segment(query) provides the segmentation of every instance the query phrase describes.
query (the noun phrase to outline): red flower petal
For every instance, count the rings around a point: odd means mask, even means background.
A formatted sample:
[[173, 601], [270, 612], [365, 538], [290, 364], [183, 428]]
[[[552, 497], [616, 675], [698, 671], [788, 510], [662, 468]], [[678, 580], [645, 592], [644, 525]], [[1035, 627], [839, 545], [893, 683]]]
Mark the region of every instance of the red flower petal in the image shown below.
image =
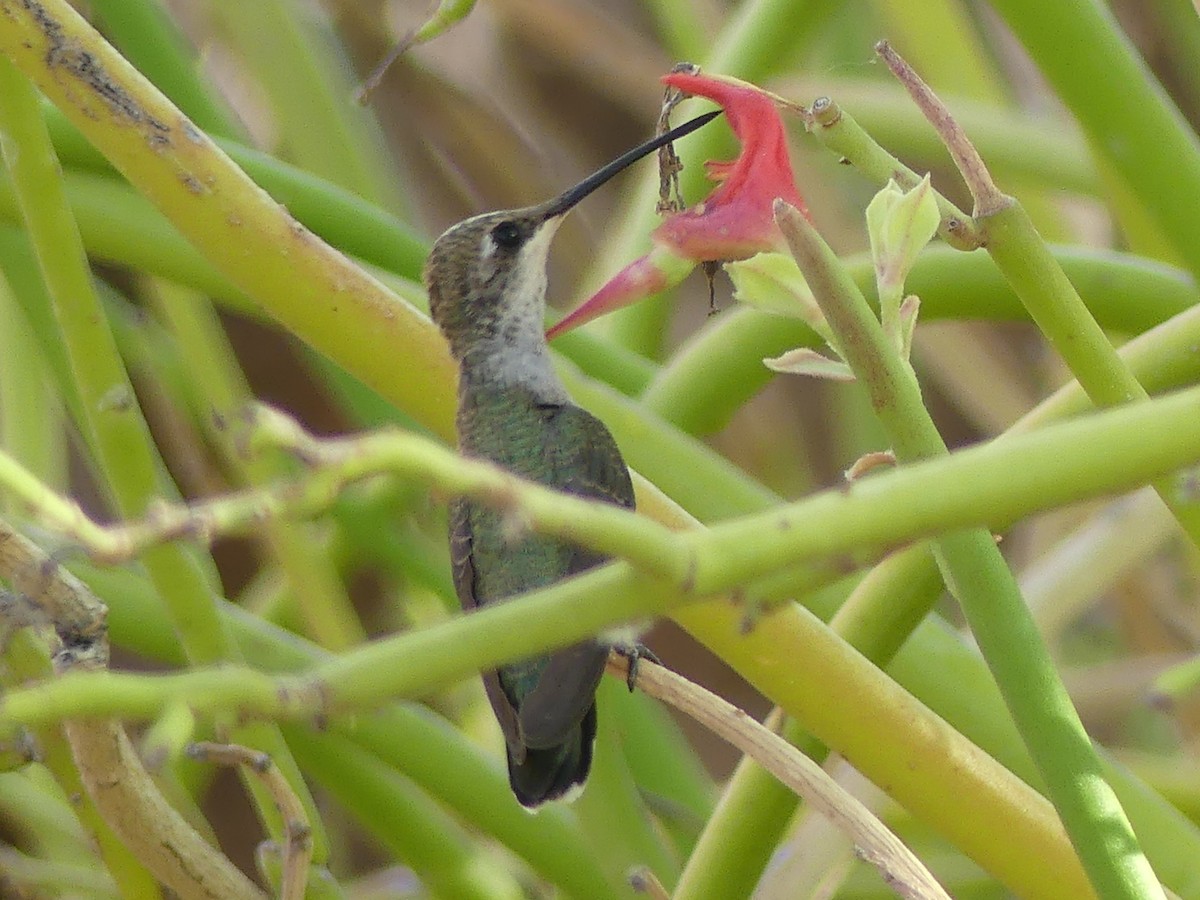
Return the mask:
[[629, 305], [674, 286], [681, 282], [694, 267], [694, 261], [678, 256], [668, 248], [657, 243], [650, 253], [629, 264], [613, 277], [585, 302], [549, 329], [545, 334], [548, 340], [612, 311]]
[[742, 149], [734, 160], [706, 162], [706, 175], [718, 185], [707, 199], [693, 207], [667, 217], [654, 232], [652, 253], [628, 265], [586, 302], [552, 328], [547, 335], [548, 339], [608, 312], [626, 306], [681, 281], [691, 263], [744, 259], [763, 251], [784, 250], [787, 245], [774, 219], [773, 202], [779, 197], [808, 216], [803, 199], [796, 188], [783, 125], [775, 98], [754, 86], [731, 78], [675, 73], [663, 77], [662, 81], [689, 94], [707, 97], [721, 105]]
[[743, 149], [734, 160], [706, 163], [708, 176], [720, 184], [704, 202], [667, 218], [654, 233], [654, 239], [697, 261], [743, 259], [765, 250], [782, 249], [786, 246], [773, 218], [773, 201], [780, 197], [806, 214], [806, 207], [797, 189], [789, 158], [785, 130], [774, 98], [750, 84], [708, 76], [674, 72], [661, 79], [667, 84], [691, 94], [707, 97], [720, 104]]

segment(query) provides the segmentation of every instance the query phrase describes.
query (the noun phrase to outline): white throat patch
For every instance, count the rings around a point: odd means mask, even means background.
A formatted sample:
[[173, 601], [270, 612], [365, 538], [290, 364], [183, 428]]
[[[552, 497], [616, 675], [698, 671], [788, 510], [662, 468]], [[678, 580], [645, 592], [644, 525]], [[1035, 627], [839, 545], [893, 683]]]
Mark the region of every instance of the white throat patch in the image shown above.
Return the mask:
[[[567, 395], [555, 372], [544, 336], [547, 279], [546, 266], [550, 244], [561, 222], [561, 218], [555, 218], [545, 223], [518, 251], [515, 268], [507, 285], [505, 306], [499, 312], [496, 338], [488, 343], [486, 359], [482, 361], [491, 377], [503, 384], [527, 388], [547, 402], [564, 402]], [[484, 238], [480, 249], [481, 254], [492, 255], [498, 251], [490, 232]]]

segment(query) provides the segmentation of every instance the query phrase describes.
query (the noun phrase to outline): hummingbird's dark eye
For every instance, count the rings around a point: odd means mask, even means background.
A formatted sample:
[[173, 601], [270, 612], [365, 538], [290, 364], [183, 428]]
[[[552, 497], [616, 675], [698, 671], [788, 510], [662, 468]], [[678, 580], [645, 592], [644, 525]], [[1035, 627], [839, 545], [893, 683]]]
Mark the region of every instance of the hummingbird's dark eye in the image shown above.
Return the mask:
[[493, 240], [498, 247], [505, 250], [513, 250], [520, 246], [522, 239], [521, 231], [517, 224], [510, 220], [505, 220], [496, 225], [492, 230], [491, 235]]

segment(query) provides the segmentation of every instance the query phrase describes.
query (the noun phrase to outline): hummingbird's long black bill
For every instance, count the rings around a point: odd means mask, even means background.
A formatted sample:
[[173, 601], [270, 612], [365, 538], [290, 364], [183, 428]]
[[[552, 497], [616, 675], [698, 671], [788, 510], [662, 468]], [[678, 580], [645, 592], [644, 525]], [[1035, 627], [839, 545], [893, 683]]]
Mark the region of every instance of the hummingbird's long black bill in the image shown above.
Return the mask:
[[631, 149], [546, 204], [545, 215], [547, 219], [563, 214], [600, 186], [633, 163], [670, 142], [693, 132], [721, 114], [722, 110], [718, 109], [696, 117], [638, 146]]

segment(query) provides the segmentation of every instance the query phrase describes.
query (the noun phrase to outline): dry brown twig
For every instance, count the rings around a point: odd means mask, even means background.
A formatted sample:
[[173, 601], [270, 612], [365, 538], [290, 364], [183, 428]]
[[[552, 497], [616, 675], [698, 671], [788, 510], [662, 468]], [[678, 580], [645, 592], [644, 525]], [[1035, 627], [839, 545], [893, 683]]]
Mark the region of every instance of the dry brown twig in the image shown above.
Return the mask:
[[[914, 900], [949, 900], [949, 896], [912, 852], [864, 806], [831, 778], [822, 768], [780, 737], [725, 700], [669, 670], [642, 657], [636, 664], [635, 685], [647, 694], [680, 710], [755, 760], [851, 838], [863, 859], [875, 865], [885, 880], [900, 896]], [[629, 677], [629, 659], [619, 653], [610, 654], [608, 669], [610, 673], [627, 681]]]
[[[163, 797], [141, 762], [122, 725], [114, 719], [67, 719], [64, 731], [85, 788], [103, 818], [135, 856], [155, 877], [185, 900], [265, 900], [265, 895], [219, 851], [209, 845]], [[20, 593], [27, 608], [16, 624], [23, 626], [32, 622], [54, 635], [56, 673], [105, 670], [108, 664], [107, 609], [81, 582], [29, 540], [0, 519], [0, 574]]]
[[883, 60], [939, 135], [963, 177], [974, 201], [973, 216], [978, 219], [995, 213], [1011, 205], [1013, 201], [999, 189], [975, 147], [942, 101], [887, 41], [879, 41], [875, 47], [876, 52]]
[[188, 745], [187, 756], [199, 761], [229, 766], [243, 767], [260, 779], [269, 792], [284, 822], [285, 841], [282, 856], [282, 873], [279, 900], [302, 900], [305, 894], [308, 873], [313, 851], [310, 825], [302, 803], [268, 754], [241, 745], [206, 742], [199, 742]]
[[[657, 151], [660, 178], [659, 199], [656, 209], [659, 213], [676, 213], [685, 207], [679, 181], [679, 175], [683, 168], [682, 161], [675, 151], [673, 143], [668, 143]], [[692, 96], [674, 87], [668, 86], [665, 91], [656, 128], [656, 135], [662, 135], [670, 130], [669, 118], [674, 109], [684, 100]], [[671, 72], [699, 73], [700, 66], [687, 62], [680, 62], [672, 67]]]

